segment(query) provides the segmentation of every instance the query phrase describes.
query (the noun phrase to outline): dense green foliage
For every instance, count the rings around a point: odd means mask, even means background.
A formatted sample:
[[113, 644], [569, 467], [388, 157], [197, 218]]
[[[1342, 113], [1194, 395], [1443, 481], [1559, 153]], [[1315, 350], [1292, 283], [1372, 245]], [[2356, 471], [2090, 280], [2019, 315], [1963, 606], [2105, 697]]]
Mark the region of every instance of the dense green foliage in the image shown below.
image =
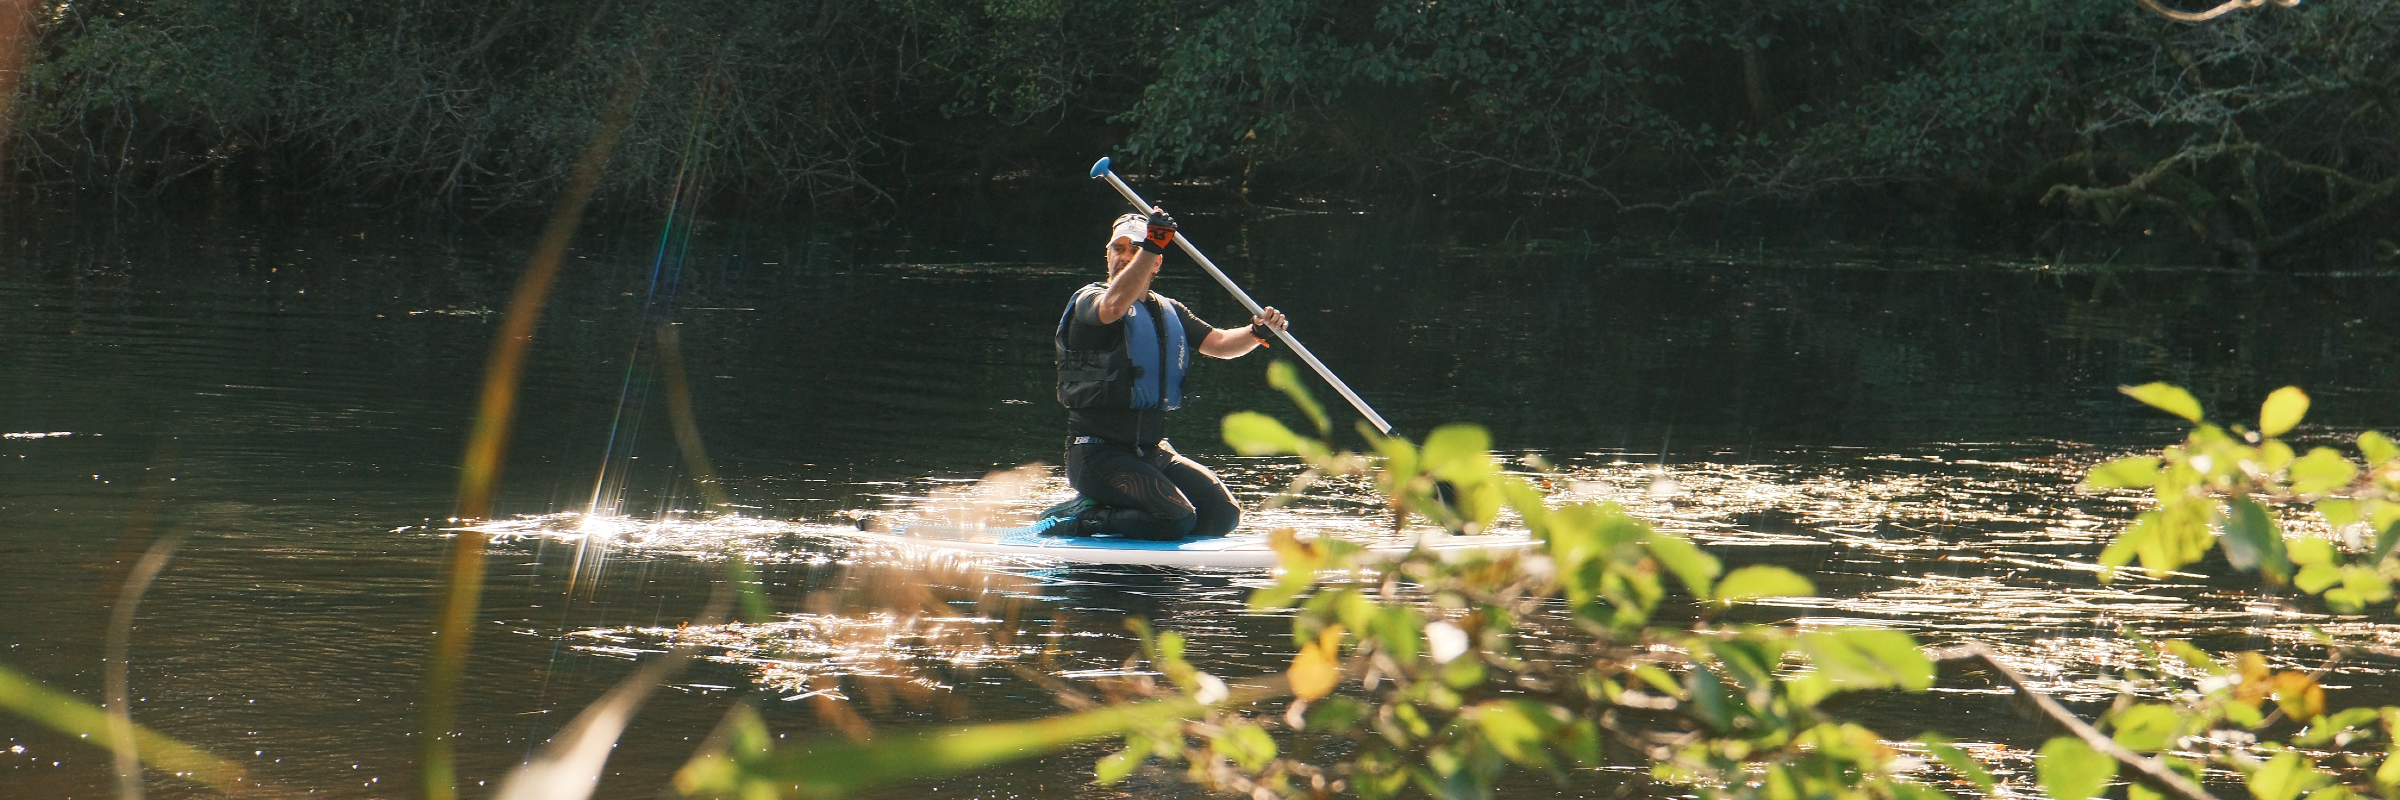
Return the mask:
[[2248, 264], [2331, 233], [2355, 254], [2379, 246], [2359, 217], [2388, 221], [2400, 181], [2398, 7], [2375, 0], [2332, 0], [2245, 12], [2196, 26], [2168, 21], [2125, 1], [1780, 0], [1623, 2], [1328, 0], [1222, 0], [1168, 6], [1073, 0], [738, 2], [727, 0], [491, 0], [476, 4], [96, 0], [51, 3], [12, 150], [20, 168], [50, 181], [147, 191], [195, 174], [276, 181], [314, 191], [488, 205], [537, 202], [553, 193], [608, 97], [628, 84], [643, 94], [606, 191], [622, 199], [659, 197], [688, 164], [743, 196], [869, 199], [921, 181], [1003, 176], [1027, 170], [1066, 175], [1105, 151], [1140, 169], [1219, 175], [1291, 189], [1593, 198], [1614, 209], [1659, 209], [1832, 197], [1875, 208], [1934, 210], [1916, 223], [1969, 220], [2098, 261], [2112, 245], [2164, 232]]
[[770, 197], [817, 196], [846, 189], [871, 196], [914, 160], [975, 165], [991, 138], [1031, 137], [1060, 122], [1060, 110], [1105, 95], [1132, 44], [1159, 35], [1139, 14], [1107, 13], [1096, 3], [998, 2], [977, 6], [910, 0], [784, 4], [711, 0], [624, 4], [607, 0], [514, 0], [478, 4], [200, 0], [135, 2], [54, 3], [42, 62], [31, 67], [30, 98], [15, 153], [25, 168], [54, 179], [149, 190], [194, 173], [272, 178], [303, 187], [383, 200], [399, 197], [492, 204], [544, 202], [554, 195], [609, 100], [629, 80], [642, 96], [605, 187], [617, 196], [662, 197], [687, 165], [707, 170], [716, 182]]

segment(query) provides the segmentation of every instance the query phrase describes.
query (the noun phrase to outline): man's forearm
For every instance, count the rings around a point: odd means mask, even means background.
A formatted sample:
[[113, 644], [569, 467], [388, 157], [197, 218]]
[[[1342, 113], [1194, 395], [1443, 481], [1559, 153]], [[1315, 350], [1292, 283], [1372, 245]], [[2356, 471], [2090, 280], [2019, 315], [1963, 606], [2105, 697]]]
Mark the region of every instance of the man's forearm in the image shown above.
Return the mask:
[[1100, 323], [1105, 324], [1113, 323], [1128, 314], [1134, 303], [1149, 294], [1149, 286], [1163, 258], [1158, 255], [1139, 253], [1126, 267], [1110, 278], [1107, 288], [1100, 300], [1097, 310]]
[[1250, 328], [1246, 327], [1236, 328], [1214, 329], [1207, 335], [1199, 348], [1202, 354], [1213, 358], [1230, 359], [1245, 355], [1258, 347], [1260, 341], [1252, 335]]

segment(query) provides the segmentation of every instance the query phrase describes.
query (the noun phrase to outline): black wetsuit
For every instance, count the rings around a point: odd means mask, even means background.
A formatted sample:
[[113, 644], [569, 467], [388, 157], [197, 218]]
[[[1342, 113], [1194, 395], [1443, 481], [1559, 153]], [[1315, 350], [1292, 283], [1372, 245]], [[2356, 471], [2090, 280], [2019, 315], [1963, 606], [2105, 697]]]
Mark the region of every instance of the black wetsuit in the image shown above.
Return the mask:
[[[1067, 477], [1072, 489], [1099, 505], [1081, 514], [1100, 532], [1145, 539], [1170, 540], [1191, 536], [1222, 536], [1238, 526], [1241, 512], [1229, 491], [1211, 470], [1177, 453], [1166, 440], [1164, 409], [1086, 408], [1069, 410], [1069, 436], [1065, 456]], [[1097, 303], [1102, 293], [1090, 292], [1079, 298], [1067, 327], [1067, 347], [1076, 350], [1112, 350], [1122, 341], [1126, 319], [1104, 324], [1098, 321]], [[1196, 349], [1212, 328], [1180, 303], [1168, 299], [1175, 319], [1185, 328], [1185, 339]]]

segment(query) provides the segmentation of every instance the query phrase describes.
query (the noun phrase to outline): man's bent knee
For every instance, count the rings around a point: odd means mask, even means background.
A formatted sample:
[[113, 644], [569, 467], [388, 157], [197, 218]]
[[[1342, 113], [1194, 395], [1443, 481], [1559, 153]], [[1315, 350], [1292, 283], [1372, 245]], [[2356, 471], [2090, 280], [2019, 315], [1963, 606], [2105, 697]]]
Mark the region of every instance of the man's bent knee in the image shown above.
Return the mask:
[[1192, 535], [1202, 537], [1215, 537], [1227, 535], [1239, 526], [1242, 514], [1238, 506], [1228, 504], [1204, 509], [1193, 518], [1196, 522]]

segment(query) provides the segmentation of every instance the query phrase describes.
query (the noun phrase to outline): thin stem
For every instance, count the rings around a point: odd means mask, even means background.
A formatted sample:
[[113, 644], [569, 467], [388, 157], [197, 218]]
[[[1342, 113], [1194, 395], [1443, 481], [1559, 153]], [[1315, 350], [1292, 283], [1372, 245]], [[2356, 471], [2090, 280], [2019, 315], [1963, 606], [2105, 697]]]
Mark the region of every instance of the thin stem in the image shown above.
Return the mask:
[[1943, 663], [1979, 662], [1997, 674], [2021, 696], [2027, 699], [2041, 718], [2076, 737], [2089, 747], [2130, 769], [2133, 781], [2180, 800], [2219, 800], [2199, 785], [2157, 759], [2143, 756], [2119, 744], [2072, 713], [2054, 699], [2032, 687], [2023, 674], [1998, 659], [1995, 653], [1981, 643], [1971, 641], [1958, 646], [1927, 651], [1928, 658]]
[[[460, 474], [458, 517], [470, 523], [487, 519], [511, 427], [524, 365], [539, 317], [601, 173], [630, 119], [644, 81], [645, 69], [638, 57], [622, 76], [612, 105], [604, 112], [518, 284], [486, 367], [484, 387]], [[447, 588], [435, 630], [426, 675], [421, 767], [427, 800], [457, 800], [456, 779], [451, 750], [457, 688], [465, 663], [483, 581], [487, 534], [474, 530], [460, 531], [452, 546]]]
[[180, 532], [161, 536], [144, 552], [119, 589], [106, 636], [104, 679], [109, 714], [108, 719], [120, 798], [124, 800], [142, 800], [144, 795], [142, 766], [129, 708], [129, 658], [131, 626], [140, 600], [184, 538]]

